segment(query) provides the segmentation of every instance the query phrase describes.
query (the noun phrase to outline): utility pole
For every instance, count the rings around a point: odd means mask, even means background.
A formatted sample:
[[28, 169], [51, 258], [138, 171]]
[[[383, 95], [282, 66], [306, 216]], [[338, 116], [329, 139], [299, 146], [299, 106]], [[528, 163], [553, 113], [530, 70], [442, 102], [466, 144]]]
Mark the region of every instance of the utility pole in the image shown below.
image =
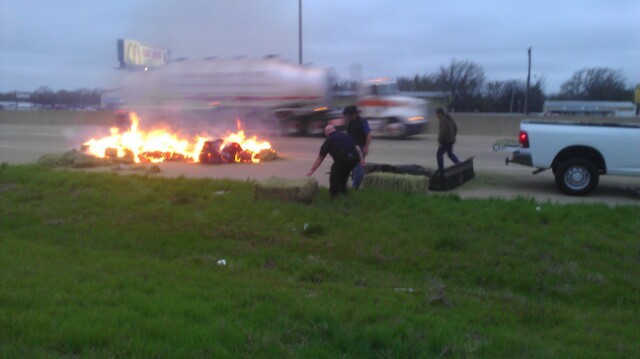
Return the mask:
[[299, 53], [299, 64], [302, 65], [302, 0], [298, 0], [299, 6]]
[[512, 87], [512, 91], [510, 104], [510, 108], [509, 112], [512, 113], [513, 113], [514, 94], [515, 91]]
[[636, 92], [634, 97], [634, 101], [636, 104], [636, 116], [640, 116], [640, 84], [639, 84], [637, 85], [636, 86]]
[[525, 109], [525, 115], [528, 115], [529, 113], [528, 101], [529, 95], [530, 84], [531, 66], [531, 47], [529, 47], [528, 50], [528, 72], [526, 85], [525, 100], [525, 105], [524, 103]]

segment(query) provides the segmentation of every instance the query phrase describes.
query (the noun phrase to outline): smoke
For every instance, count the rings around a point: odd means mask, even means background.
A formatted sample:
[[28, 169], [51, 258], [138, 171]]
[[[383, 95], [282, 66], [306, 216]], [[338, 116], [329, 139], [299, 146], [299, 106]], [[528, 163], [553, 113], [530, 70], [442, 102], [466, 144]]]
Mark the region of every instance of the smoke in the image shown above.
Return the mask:
[[278, 135], [279, 131], [272, 112], [266, 109], [262, 110], [242, 109], [237, 108], [229, 109], [203, 110], [187, 110], [178, 108], [173, 110], [161, 110], [141, 109], [136, 111], [140, 120], [140, 129], [147, 131], [157, 129], [166, 129], [182, 138], [189, 139], [200, 137], [211, 139], [217, 139], [238, 131], [243, 130], [248, 137], [255, 135], [261, 138], [272, 138]]
[[[165, 0], [161, 1], [149, 1], [148, 5], [139, 9], [129, 30], [124, 37], [169, 49], [173, 60], [184, 58], [192, 59], [213, 58], [226, 59], [240, 57], [256, 58], [271, 55], [291, 61], [297, 58], [298, 44], [298, 3], [293, 1], [219, 0]], [[157, 111], [143, 107], [134, 109], [139, 115], [143, 130], [161, 127], [168, 128], [184, 136], [221, 136], [229, 132], [237, 132], [239, 119], [247, 135], [270, 136], [277, 134], [277, 124], [271, 111], [235, 109], [190, 110], [187, 103], [173, 103], [173, 110]], [[132, 88], [131, 83], [140, 80], [141, 74], [122, 72], [113, 83], [114, 88]], [[138, 93], [125, 93], [125, 97], [142, 99], [154, 90], [154, 83], [143, 86], [136, 86]]]

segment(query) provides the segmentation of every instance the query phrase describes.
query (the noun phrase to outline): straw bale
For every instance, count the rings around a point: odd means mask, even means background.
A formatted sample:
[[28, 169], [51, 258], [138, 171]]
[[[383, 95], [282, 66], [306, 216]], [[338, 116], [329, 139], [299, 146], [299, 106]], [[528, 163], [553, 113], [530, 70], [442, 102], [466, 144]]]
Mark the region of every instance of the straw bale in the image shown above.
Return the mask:
[[108, 159], [99, 158], [85, 153], [74, 149], [66, 152], [62, 155], [62, 160], [64, 164], [74, 168], [87, 168], [92, 167], [107, 166], [113, 163]]
[[62, 164], [62, 154], [60, 153], [50, 153], [42, 156], [38, 159], [36, 163], [43, 166], [52, 167], [61, 166]]
[[258, 154], [258, 158], [260, 158], [261, 162], [265, 162], [277, 160], [281, 159], [281, 158], [274, 149], [262, 149]]
[[114, 163], [108, 159], [98, 158], [80, 151], [74, 149], [61, 154], [59, 153], [52, 153], [41, 156], [36, 163], [40, 165], [52, 167], [64, 167], [83, 168], [103, 166], [107, 166]]
[[276, 199], [286, 201], [309, 203], [311, 203], [316, 194], [319, 192], [319, 185], [316, 179], [312, 178], [296, 179], [288, 179], [277, 177], [271, 177], [270, 179], [258, 182], [254, 185], [254, 194], [256, 199]]
[[421, 193], [427, 193], [429, 182], [428, 177], [419, 175], [400, 174], [381, 172], [375, 172], [365, 175], [362, 185], [365, 188], [375, 188], [389, 191], [398, 192]]

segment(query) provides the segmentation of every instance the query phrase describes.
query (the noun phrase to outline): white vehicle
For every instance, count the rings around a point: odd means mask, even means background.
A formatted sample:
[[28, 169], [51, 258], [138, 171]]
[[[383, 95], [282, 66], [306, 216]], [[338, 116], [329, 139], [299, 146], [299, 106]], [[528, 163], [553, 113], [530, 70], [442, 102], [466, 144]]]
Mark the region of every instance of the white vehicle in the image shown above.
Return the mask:
[[[284, 134], [295, 135], [321, 135], [326, 124], [342, 118], [342, 114], [332, 108], [333, 80], [329, 69], [296, 64], [273, 57], [257, 59], [240, 58], [234, 59], [209, 59], [176, 61], [152, 70], [126, 73], [117, 90], [106, 92], [103, 96], [103, 106], [126, 110], [185, 110], [250, 109], [264, 117], [276, 118]], [[381, 81], [365, 82], [358, 93], [362, 116], [369, 119], [375, 133], [382, 133], [395, 137], [402, 137], [421, 132], [425, 124], [426, 102], [422, 100], [394, 95], [398, 91], [394, 81]]]
[[364, 118], [368, 120], [373, 134], [396, 138], [399, 138], [416, 134], [423, 132], [424, 128], [427, 123], [426, 115], [428, 102], [421, 99], [399, 95], [397, 82], [393, 79], [384, 77], [364, 81], [359, 84], [357, 94], [357, 105], [361, 112], [360, 115]]
[[553, 122], [527, 120], [520, 122], [519, 147], [513, 147], [511, 158], [506, 159], [507, 164], [511, 162], [536, 168], [535, 174], [552, 168], [557, 186], [565, 193], [571, 195], [586, 195], [595, 189], [601, 175], [640, 176], [640, 124], [583, 123], [573, 122]]

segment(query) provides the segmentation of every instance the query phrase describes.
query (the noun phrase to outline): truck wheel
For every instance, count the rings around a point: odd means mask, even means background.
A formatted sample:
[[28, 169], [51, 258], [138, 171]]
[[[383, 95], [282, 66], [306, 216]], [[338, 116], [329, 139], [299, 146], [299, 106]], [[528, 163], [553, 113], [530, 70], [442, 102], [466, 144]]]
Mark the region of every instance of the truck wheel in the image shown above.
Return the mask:
[[399, 121], [395, 118], [391, 118], [384, 124], [384, 130], [385, 136], [389, 138], [393, 138], [397, 139], [404, 138], [406, 134], [405, 126]]
[[324, 134], [324, 129], [328, 122], [322, 119], [309, 119], [307, 122], [305, 131], [307, 135], [312, 136], [323, 136]]
[[289, 136], [300, 136], [302, 133], [304, 129], [300, 120], [296, 119], [287, 119], [281, 121], [282, 135]]
[[599, 181], [599, 174], [595, 165], [589, 160], [582, 158], [569, 158], [558, 165], [555, 174], [555, 180], [556, 184], [565, 194], [577, 196], [582, 196], [587, 194], [594, 190]]

